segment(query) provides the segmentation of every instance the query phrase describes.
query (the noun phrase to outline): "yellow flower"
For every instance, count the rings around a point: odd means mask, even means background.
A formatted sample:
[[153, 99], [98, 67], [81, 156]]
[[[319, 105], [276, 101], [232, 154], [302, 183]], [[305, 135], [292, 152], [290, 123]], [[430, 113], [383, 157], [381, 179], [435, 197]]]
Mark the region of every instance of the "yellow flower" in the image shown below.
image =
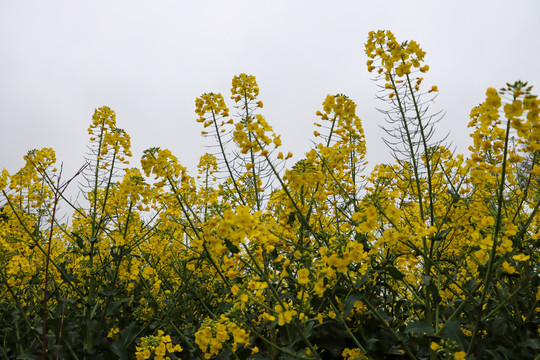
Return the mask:
[[112, 338], [116, 337], [116, 336], [119, 332], [120, 330], [117, 328], [111, 328], [107, 336], [107, 338]]
[[347, 360], [366, 359], [366, 357], [361, 350], [357, 348], [355, 349], [353, 349], [345, 348], [342, 353], [341, 356], [342, 354], [343, 359]]
[[275, 305], [275, 310], [278, 315], [279, 322], [278, 320], [279, 326], [283, 326], [286, 322], [287, 324], [292, 321], [292, 317], [298, 314], [295, 310], [286, 310], [284, 311], [282, 306], [280, 305]]
[[485, 265], [489, 259], [489, 255], [487, 252], [487, 251], [481, 249], [474, 252], [475, 259], [476, 258], [480, 264]]
[[454, 360], [466, 360], [466, 353], [464, 351], [461, 351], [454, 353]]
[[301, 284], [307, 284], [309, 281], [309, 270], [305, 269], [302, 269], [298, 270], [298, 282]]
[[505, 104], [504, 108], [505, 114], [507, 118], [518, 117], [522, 115], [523, 114], [523, 110], [522, 103], [520, 100], [516, 100], [511, 104]]
[[501, 99], [498, 94], [495, 88], [489, 88], [486, 92], [486, 100], [485, 104], [493, 108], [499, 108], [501, 105]]
[[504, 272], [509, 274], [513, 274], [518, 272], [516, 270], [513, 266], [509, 265], [509, 263], [505, 261], [502, 265], [503, 271]]
[[160, 356], [164, 356], [166, 353], [166, 345], [164, 343], [160, 343], [158, 347], [155, 350], [156, 355]]
[[519, 255], [515, 255], [512, 257], [514, 260], [521, 261], [525, 261], [529, 260], [530, 256], [522, 254], [517, 254]]
[[243, 304], [247, 303], [247, 302], [249, 299], [248, 295], [244, 293], [240, 295], [240, 300], [242, 303]]
[[143, 359], [147, 359], [150, 358], [151, 354], [151, 352], [147, 349], [145, 349], [142, 353]]
[[333, 319], [336, 317], [336, 313], [334, 311], [330, 311], [328, 314], [329, 317]]

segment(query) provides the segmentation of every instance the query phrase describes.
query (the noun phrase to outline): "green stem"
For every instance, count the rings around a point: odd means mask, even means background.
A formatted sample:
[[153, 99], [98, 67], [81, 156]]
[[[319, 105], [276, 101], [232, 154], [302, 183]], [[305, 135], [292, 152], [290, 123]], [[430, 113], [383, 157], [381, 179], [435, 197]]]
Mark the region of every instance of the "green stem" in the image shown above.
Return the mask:
[[231, 179], [242, 204], [246, 206], [246, 203], [244, 199], [234, 176], [228, 160], [225, 151], [224, 146], [222, 142], [220, 133], [219, 128], [217, 122], [216, 115], [213, 108], [212, 107], [211, 113], [212, 111], [212, 116], [214, 127], [216, 132], [216, 136], [218, 140], [221, 152], [222, 155], [228, 171]]

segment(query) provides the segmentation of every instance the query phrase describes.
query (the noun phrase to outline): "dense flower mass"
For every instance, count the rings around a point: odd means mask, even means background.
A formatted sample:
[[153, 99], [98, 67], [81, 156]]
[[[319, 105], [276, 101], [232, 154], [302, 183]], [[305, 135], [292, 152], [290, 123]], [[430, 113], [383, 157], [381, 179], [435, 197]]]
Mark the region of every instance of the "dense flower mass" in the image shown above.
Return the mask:
[[[540, 192], [540, 101], [525, 82], [518, 81], [499, 90], [488, 88], [485, 100], [470, 112], [471, 143], [469, 156], [455, 154], [434, 136], [437, 116], [429, 111], [438, 87], [424, 87], [425, 53], [415, 41], [399, 43], [390, 31], [370, 32], [366, 46], [368, 72], [376, 71], [386, 118], [387, 143], [396, 161], [366, 170], [366, 141], [355, 102], [344, 94], [327, 95], [316, 115], [314, 147], [293, 165], [285, 162], [293, 156], [279, 151], [282, 142], [265, 117], [255, 76], [243, 74], [233, 77], [230, 111], [221, 93], [205, 93], [195, 101], [197, 119], [215, 151], [202, 156], [194, 177], [168, 149], [152, 148], [145, 151], [139, 167], [129, 167], [130, 137], [117, 126], [115, 112], [106, 106], [96, 110], [89, 128], [90, 143], [85, 166], [76, 175], [83, 193], [78, 202], [69, 203], [62, 194], [70, 182], [57, 168], [54, 150], [47, 148], [28, 152], [24, 167], [12, 175], [3, 169], [0, 176], [0, 358], [9, 358], [144, 359], [474, 359], [509, 358], [532, 359], [540, 347], [540, 278], [539, 274]], [[71, 213], [68, 221], [56, 215], [58, 207]]]

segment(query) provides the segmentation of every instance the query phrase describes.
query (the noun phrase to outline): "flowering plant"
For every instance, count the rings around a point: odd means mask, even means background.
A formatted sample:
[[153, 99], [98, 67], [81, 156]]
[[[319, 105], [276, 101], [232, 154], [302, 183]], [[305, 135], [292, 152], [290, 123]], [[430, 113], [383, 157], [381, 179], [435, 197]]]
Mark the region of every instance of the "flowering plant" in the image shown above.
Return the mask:
[[[196, 99], [196, 113], [205, 137], [213, 140], [215, 152], [203, 155], [194, 177], [168, 149], [152, 148], [145, 151], [139, 168], [129, 167], [130, 137], [116, 125], [115, 112], [105, 106], [96, 110], [91, 123], [88, 161], [80, 171], [84, 201], [69, 204], [63, 195], [66, 186], [51, 148], [28, 152], [25, 166], [13, 175], [4, 170], [0, 177], [0, 358], [41, 358], [234, 359], [443, 359], [533, 358], [540, 347], [540, 290], [538, 238], [540, 223], [540, 101], [521, 80], [499, 90], [488, 88], [485, 101], [471, 111], [471, 156], [454, 154], [434, 130], [440, 115], [429, 108], [439, 88], [423, 86], [429, 67], [424, 62], [425, 53], [415, 41], [399, 43], [390, 31], [370, 32], [366, 46], [368, 72], [374, 72], [386, 120], [386, 141], [396, 161], [378, 165], [366, 173], [366, 140], [354, 101], [342, 94], [326, 96], [317, 115], [314, 147], [292, 166], [286, 163], [293, 155], [281, 150], [282, 142], [261, 112], [263, 107], [255, 77], [243, 74], [234, 77], [231, 90], [232, 112], [220, 93], [207, 93]], [[69, 225], [61, 222], [56, 214], [59, 203], [73, 211]]]

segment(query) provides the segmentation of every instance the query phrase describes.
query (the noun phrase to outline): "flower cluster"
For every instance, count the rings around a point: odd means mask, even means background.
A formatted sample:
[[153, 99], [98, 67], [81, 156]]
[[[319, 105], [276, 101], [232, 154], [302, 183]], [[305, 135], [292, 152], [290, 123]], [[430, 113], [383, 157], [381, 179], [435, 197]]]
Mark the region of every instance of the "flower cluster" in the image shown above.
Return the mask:
[[98, 159], [103, 158], [112, 150], [114, 154], [119, 156], [120, 161], [126, 161], [125, 157], [129, 157], [132, 156], [131, 149], [130, 136], [123, 130], [116, 126], [116, 113], [108, 107], [105, 106], [95, 110], [90, 127], [88, 128], [88, 132], [91, 137], [91, 141], [97, 140], [99, 147], [97, 151], [98, 155]]
[[177, 352], [182, 352], [182, 348], [179, 344], [174, 345], [169, 335], [164, 335], [163, 331], [159, 329], [157, 336], [147, 336], [140, 339], [140, 345], [136, 347], [137, 350], [135, 354], [137, 360], [143, 360], [150, 359], [154, 355], [153, 360], [170, 360], [170, 357], [166, 354], [173, 354]]
[[[369, 33], [368, 40], [365, 47], [368, 58], [367, 63], [367, 68], [370, 73], [376, 69], [379, 76], [384, 76], [385, 83], [382, 85], [383, 89], [390, 90], [389, 96], [390, 100], [400, 92], [412, 91], [419, 92], [421, 83], [423, 82], [424, 78], [420, 76], [412, 77], [415, 69], [422, 73], [426, 73], [429, 69], [429, 65], [423, 65], [424, 58], [426, 54], [415, 41], [409, 41], [399, 44], [391, 31], [384, 31], [380, 30], [376, 32], [373, 31]], [[437, 86], [432, 86], [427, 93], [438, 92]]]
[[226, 342], [232, 337], [233, 341], [232, 348], [233, 352], [237, 350], [238, 344], [242, 344], [245, 346], [249, 346], [249, 334], [243, 329], [233, 322], [226, 315], [221, 315], [219, 321], [207, 321], [203, 323], [199, 331], [195, 335], [195, 342], [203, 352], [206, 359], [209, 359], [220, 352]]
[[[233, 77], [232, 83], [231, 94], [232, 94], [231, 98], [237, 103], [243, 99], [246, 101], [252, 101], [256, 99], [259, 94], [259, 88], [254, 75], [241, 74]], [[262, 102], [258, 102], [257, 106], [262, 108]]]
[[418, 68], [421, 72], [425, 72], [429, 70], [429, 65], [422, 66], [422, 62], [426, 53], [420, 47], [415, 41], [411, 41], [400, 44], [396, 41], [394, 34], [390, 30], [384, 31], [380, 30], [378, 31], [371, 31], [368, 36], [368, 40], [365, 47], [365, 51], [369, 59], [367, 63], [369, 73], [376, 69], [373, 61], [380, 60], [381, 64], [377, 71], [380, 73], [384, 72], [386, 75], [386, 80], [390, 82], [390, 74], [395, 73], [398, 77], [402, 77], [411, 73], [411, 68]]

